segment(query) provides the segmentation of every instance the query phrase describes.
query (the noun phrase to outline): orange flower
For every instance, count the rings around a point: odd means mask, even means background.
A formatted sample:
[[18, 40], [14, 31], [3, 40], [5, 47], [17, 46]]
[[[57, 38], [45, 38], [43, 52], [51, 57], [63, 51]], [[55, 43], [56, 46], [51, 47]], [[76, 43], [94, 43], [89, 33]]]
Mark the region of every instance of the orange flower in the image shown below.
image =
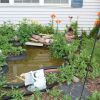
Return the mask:
[[60, 21], [62, 20], [58, 19], [54, 21], [58, 24], [62, 22]]
[[100, 24], [100, 20], [96, 20], [95, 23], [96, 26], [99, 26]]
[[100, 12], [98, 12], [97, 15], [100, 16]]
[[54, 13], [52, 13], [51, 16], [52, 19], [56, 18], [56, 14]]

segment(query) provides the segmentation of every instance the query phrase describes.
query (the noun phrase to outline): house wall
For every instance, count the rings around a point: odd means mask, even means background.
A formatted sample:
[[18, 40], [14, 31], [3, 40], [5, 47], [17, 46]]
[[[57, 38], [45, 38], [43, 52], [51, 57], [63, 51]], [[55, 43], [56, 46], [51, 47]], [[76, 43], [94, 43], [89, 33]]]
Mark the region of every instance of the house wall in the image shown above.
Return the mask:
[[64, 29], [66, 24], [70, 23], [69, 22], [69, 20], [68, 16], [73, 16], [73, 22], [75, 19], [76, 21], [78, 16], [78, 22], [80, 29], [80, 31], [83, 27], [84, 30], [89, 30], [89, 28], [92, 28], [97, 17], [97, 12], [100, 11], [100, 0], [82, 0], [84, 1], [83, 6], [82, 8], [72, 8], [69, 6], [55, 6], [51, 5], [53, 6], [40, 5], [42, 6], [38, 5], [31, 5], [31, 4], [29, 5], [25, 4], [21, 5], [17, 4], [11, 5], [7, 4], [3, 5], [3, 4], [1, 5], [0, 3], [0, 24], [4, 22], [2, 21], [10, 21], [14, 23], [18, 23], [18, 21], [22, 20], [24, 18], [28, 18], [32, 19], [37, 20], [41, 23], [44, 24], [46, 24], [51, 20], [50, 15], [53, 11], [54, 12], [58, 15], [56, 16], [62, 20], [62, 22], [59, 27], [62, 29]]

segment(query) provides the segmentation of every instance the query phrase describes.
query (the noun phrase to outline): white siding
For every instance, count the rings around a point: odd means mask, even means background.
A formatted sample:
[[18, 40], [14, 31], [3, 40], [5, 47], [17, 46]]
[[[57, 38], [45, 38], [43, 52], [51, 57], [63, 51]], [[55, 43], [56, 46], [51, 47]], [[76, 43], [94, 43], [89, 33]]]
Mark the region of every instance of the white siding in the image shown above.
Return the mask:
[[62, 29], [64, 29], [65, 25], [69, 23], [69, 19], [68, 16], [72, 16], [74, 17], [73, 20], [76, 20], [78, 15], [78, 19], [79, 27], [82, 27], [87, 30], [88, 29], [92, 27], [93, 27], [94, 23], [95, 19], [96, 21], [97, 16], [97, 12], [100, 11], [100, 0], [84, 0], [83, 7], [84, 8], [73, 8], [66, 6], [45, 6], [47, 5], [41, 6], [37, 5], [33, 5], [29, 4], [31, 5], [24, 4], [20, 5], [16, 4], [12, 5], [7, 4], [5, 5], [0, 5], [0, 23], [3, 23], [3, 21], [10, 21], [14, 23], [16, 23], [24, 18], [29, 18], [38, 20], [40, 23], [45, 24], [46, 24], [51, 20], [50, 15], [52, 12], [56, 12], [57, 16], [62, 20], [62, 24], [61, 22], [60, 27]]

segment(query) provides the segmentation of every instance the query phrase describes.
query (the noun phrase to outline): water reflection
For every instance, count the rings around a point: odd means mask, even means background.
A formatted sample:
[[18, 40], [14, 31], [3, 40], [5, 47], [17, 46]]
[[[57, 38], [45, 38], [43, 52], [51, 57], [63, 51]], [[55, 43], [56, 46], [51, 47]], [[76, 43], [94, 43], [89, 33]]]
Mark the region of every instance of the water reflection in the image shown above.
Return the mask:
[[22, 73], [23, 73], [33, 70], [39, 69], [39, 68], [41, 65], [46, 66], [59, 66], [63, 63], [61, 62], [63, 61], [52, 58], [50, 54], [48, 49], [47, 48], [37, 47], [26, 47], [27, 51], [27, 58], [23, 60], [17, 61], [9, 61], [8, 63], [9, 67], [9, 71], [7, 75], [9, 81], [10, 80], [11, 80], [15, 78], [15, 76], [17, 76], [21, 74]]

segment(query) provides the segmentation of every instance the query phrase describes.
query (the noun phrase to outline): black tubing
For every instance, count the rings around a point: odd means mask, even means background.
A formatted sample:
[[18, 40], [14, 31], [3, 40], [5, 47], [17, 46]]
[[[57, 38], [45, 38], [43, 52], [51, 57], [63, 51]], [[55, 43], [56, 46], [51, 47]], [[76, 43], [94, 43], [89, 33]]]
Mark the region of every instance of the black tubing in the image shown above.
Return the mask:
[[[46, 92], [46, 89], [50, 89], [57, 85], [59, 83], [55, 82], [53, 84], [47, 85], [47, 88], [40, 91], [41, 92]], [[27, 90], [21, 94], [23, 94], [23, 96], [27, 96], [31, 95], [36, 91], [32, 92], [31, 92]], [[1, 100], [10, 100], [14, 98], [10, 95], [11, 96], [9, 96], [4, 95]]]
[[43, 67], [39, 69], [43, 69], [46, 70], [51, 69], [56, 69], [62, 66], [49, 66], [47, 67]]
[[17, 88], [21, 88], [25, 87], [25, 86], [24, 82], [20, 82], [22, 83], [8, 83], [2, 88], [8, 89]]

